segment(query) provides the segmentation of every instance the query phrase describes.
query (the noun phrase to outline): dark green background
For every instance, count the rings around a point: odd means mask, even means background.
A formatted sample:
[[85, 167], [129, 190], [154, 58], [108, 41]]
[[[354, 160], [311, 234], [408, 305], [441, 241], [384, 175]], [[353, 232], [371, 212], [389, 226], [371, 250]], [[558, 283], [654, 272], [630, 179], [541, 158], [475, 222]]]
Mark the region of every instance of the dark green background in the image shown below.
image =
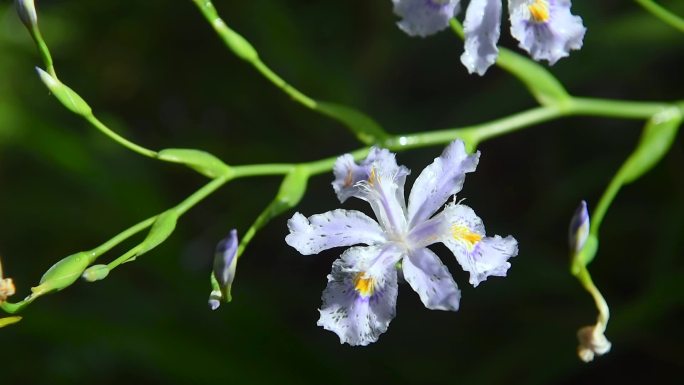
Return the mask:
[[[507, 278], [492, 278], [474, 290], [446, 248], [436, 247], [464, 291], [459, 313], [427, 311], [407, 285], [400, 288], [397, 317], [377, 344], [363, 348], [340, 345], [336, 336], [316, 326], [321, 291], [338, 250], [304, 257], [284, 243], [287, 213], [260, 232], [240, 262], [232, 303], [213, 313], [207, 309], [208, 277], [214, 244], [235, 226], [242, 233], [276, 191], [277, 177], [234, 181], [188, 213], [167, 243], [133, 263], [122, 266], [101, 283], [78, 283], [64, 292], [40, 299], [25, 311], [22, 323], [0, 330], [0, 384], [264, 384], [404, 384], [474, 384], [675, 383], [684, 368], [683, 330], [684, 258], [684, 148], [681, 134], [668, 155], [651, 173], [621, 192], [603, 224], [599, 254], [590, 269], [613, 309], [608, 332], [614, 351], [587, 365], [575, 358], [575, 330], [595, 320], [593, 302], [568, 271], [566, 225], [580, 198], [594, 206], [607, 182], [636, 143], [642, 122], [570, 117], [484, 143], [478, 172], [469, 175], [461, 196], [483, 217], [490, 233], [514, 234], [521, 247]], [[231, 164], [308, 161], [353, 150], [359, 146], [343, 127], [294, 103], [225, 49], [190, 1], [39, 1], [40, 22], [61, 79], [80, 93], [108, 125], [134, 141], [151, 148], [192, 147], [208, 150]], [[206, 182], [201, 177], [177, 165], [154, 162], [115, 145], [64, 108], [46, 91], [33, 70], [40, 60], [10, 1], [0, 1], [0, 249], [6, 274], [14, 278], [22, 297], [52, 263], [70, 253], [96, 246], [133, 223], [168, 208]], [[395, 27], [390, 0], [356, 1], [251, 0], [215, 2], [226, 21], [251, 41], [273, 69], [312, 97], [354, 105], [373, 116], [394, 134], [480, 123], [534, 106], [534, 102], [516, 80], [495, 67], [483, 78], [468, 75], [459, 60], [463, 44], [448, 31], [427, 39], [409, 38]], [[573, 93], [585, 96], [649, 100], [683, 99], [684, 36], [628, 1], [575, 0], [574, 9], [588, 28], [584, 48], [551, 69]], [[298, 210], [308, 215], [340, 207], [330, 187], [331, 174], [314, 178]], [[436, 147], [399, 154], [399, 160], [416, 174], [442, 150]], [[515, 47], [504, 26], [502, 45]], [[132, 242], [103, 258], [115, 258]]]

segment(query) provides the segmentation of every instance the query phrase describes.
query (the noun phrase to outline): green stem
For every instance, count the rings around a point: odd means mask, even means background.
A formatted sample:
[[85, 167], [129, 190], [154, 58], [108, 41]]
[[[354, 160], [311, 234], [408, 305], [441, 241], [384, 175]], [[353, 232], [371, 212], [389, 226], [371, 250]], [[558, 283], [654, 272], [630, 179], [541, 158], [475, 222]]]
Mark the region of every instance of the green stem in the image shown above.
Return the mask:
[[609, 320], [610, 314], [609, 308], [605, 299], [594, 283], [585, 265], [582, 265], [579, 270], [576, 276], [582, 285], [590, 294], [594, 300], [596, 308], [597, 308], [599, 313], [598, 318], [598, 323], [602, 329], [601, 331], [604, 332]]
[[223, 176], [215, 179], [205, 185], [194, 193], [188, 197], [174, 208], [179, 217], [182, 215], [198, 203], [203, 200], [214, 192], [230, 180], [233, 179], [229, 176]]
[[579, 115], [609, 117], [628, 119], [638, 119], [642, 120], [647, 119], [665, 109], [672, 107], [672, 104], [660, 102], [649, 102], [618, 100], [614, 100], [595, 98], [572, 97], [568, 107], [569, 112], [574, 115]]
[[619, 171], [613, 178], [601, 197], [591, 217], [591, 233], [598, 237], [599, 228], [606, 214], [608, 209], [612, 203], [623, 184], [622, 173]]
[[37, 25], [35, 25], [28, 28], [31, 36], [36, 44], [43, 61], [46, 67], [47, 72], [57, 80], [57, 77], [54, 66], [52, 57], [48, 47], [43, 38], [39, 28]]
[[666, 23], [684, 33], [684, 19], [676, 15], [665, 8], [657, 4], [650, 0], [635, 0], [636, 2], [653, 15], [661, 20]]
[[92, 113], [83, 117], [97, 129], [108, 137], [125, 147], [141, 155], [151, 158], [156, 159], [157, 157], [157, 152], [146, 148], [132, 142], [128, 140], [111, 130], [96, 117]]
[[155, 222], [156, 216], [154, 216], [140, 222], [133, 226], [123, 231], [106, 242], [88, 252], [93, 258], [92, 262], [98, 257], [103, 254], [107, 252], [122, 242], [126, 240], [132, 236], [144, 230], [149, 227]]
[[317, 102], [304, 94], [292, 86], [274, 72], [259, 59], [252, 62], [253, 66], [265, 77], [272, 83], [290, 96], [295, 100], [310, 109], [317, 109]]
[[117, 267], [118, 266], [128, 261], [132, 258], [136, 256], [136, 255], [140, 249], [140, 245], [134, 247], [127, 252], [125, 253], [108, 264], [107, 267], [110, 271]]
[[268, 80], [277, 87], [301, 104], [310, 109], [316, 109], [317, 105], [315, 100], [307, 96], [295, 88], [270, 69], [259, 57], [257, 53], [251, 45], [241, 36], [229, 27], [219, 16], [214, 6], [210, 0], [193, 0], [200, 11], [229, 49], [234, 52], [237, 56], [249, 63]]
[[[192, 194], [172, 209], [176, 212], [179, 217], [185, 213], [190, 209], [210, 195], [230, 180], [232, 179], [232, 176], [224, 176], [214, 179]], [[152, 225], [157, 217], [152, 217], [121, 233], [116, 239], [112, 239], [109, 243], [121, 241]], [[109, 271], [126, 262], [137, 255], [142, 245], [138, 245], [108, 264]]]

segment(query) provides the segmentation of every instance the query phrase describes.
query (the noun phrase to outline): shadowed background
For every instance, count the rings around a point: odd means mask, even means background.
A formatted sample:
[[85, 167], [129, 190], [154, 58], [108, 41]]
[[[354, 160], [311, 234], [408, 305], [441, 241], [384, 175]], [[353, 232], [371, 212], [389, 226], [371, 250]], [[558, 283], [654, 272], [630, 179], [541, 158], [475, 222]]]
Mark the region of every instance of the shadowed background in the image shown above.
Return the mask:
[[[568, 271], [567, 222], [581, 198], [594, 207], [604, 187], [636, 143], [643, 122], [569, 117], [484, 143], [478, 172], [468, 175], [461, 197], [482, 217], [490, 233], [515, 235], [521, 247], [507, 278], [491, 278], [474, 290], [446, 247], [435, 247], [464, 291], [459, 313], [427, 311], [407, 284], [400, 287], [397, 317], [378, 343], [365, 348], [340, 345], [337, 336], [316, 326], [320, 296], [332, 263], [341, 250], [303, 257], [284, 243], [288, 213], [260, 231], [240, 261], [231, 303], [212, 313], [207, 307], [208, 279], [214, 246], [233, 226], [242, 233], [277, 191], [278, 177], [235, 180], [185, 215], [171, 238], [151, 253], [113, 271], [106, 280], [92, 284], [80, 282], [60, 293], [42, 298], [26, 309], [22, 323], [0, 330], [0, 384], [119, 384], [248, 383], [309, 384], [362, 382], [400, 384], [598, 383], [607, 381], [671, 383], [684, 368], [682, 306], [684, 287], [684, 192], [682, 135], [654, 170], [619, 194], [602, 227], [600, 252], [589, 268], [613, 310], [607, 334], [614, 351], [587, 365], [575, 358], [575, 330], [596, 320], [592, 301]], [[84, 97], [101, 119], [122, 135], [149, 148], [192, 147], [207, 150], [231, 164], [310, 161], [360, 147], [341, 125], [294, 103], [227, 51], [190, 1], [38, 1], [42, 31], [52, 51], [60, 78]], [[10, 1], [0, 0], [0, 248], [5, 274], [14, 278], [21, 298], [47, 268], [63, 256], [98, 245], [125, 228], [178, 202], [206, 181], [181, 166], [152, 161], [116, 145], [62, 107], [45, 89], [33, 70], [40, 60]], [[244, 2], [215, 1], [225, 21], [253, 43], [267, 64], [307, 95], [359, 107], [394, 133], [453, 127], [491, 120], [535, 105], [517, 80], [495, 67], [483, 78], [468, 75], [459, 60], [463, 44], [448, 31], [427, 39], [409, 38], [396, 28], [390, 1], [255, 0]], [[588, 28], [584, 48], [551, 68], [572, 93], [585, 96], [647, 100], [684, 99], [681, 74], [684, 63], [684, 35], [658, 21], [630, 1], [576, 1], [573, 8]], [[306, 196], [297, 210], [307, 215], [338, 208], [328, 174], [312, 178]], [[435, 147], [398, 154], [399, 162], [414, 170], [408, 184], [443, 148]], [[134, 244], [136, 238], [101, 259], [111, 261]], [[683, 15], [684, 7], [676, 1], [662, 1]], [[503, 27], [502, 45], [516, 46]]]

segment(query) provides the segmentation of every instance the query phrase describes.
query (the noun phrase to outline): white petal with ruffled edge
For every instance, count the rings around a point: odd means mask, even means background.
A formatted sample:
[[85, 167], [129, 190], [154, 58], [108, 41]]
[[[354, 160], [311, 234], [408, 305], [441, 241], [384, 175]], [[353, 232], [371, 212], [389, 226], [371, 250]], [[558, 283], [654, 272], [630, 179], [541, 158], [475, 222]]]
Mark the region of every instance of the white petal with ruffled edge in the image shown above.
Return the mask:
[[424, 37], [431, 35], [444, 29], [449, 26], [449, 20], [460, 11], [459, 0], [393, 0], [394, 8], [394, 13], [403, 18], [397, 24], [401, 30], [411, 36], [417, 36]]
[[[581, 48], [586, 30], [580, 17], [570, 14], [571, 2], [568, 0], [509, 0], [509, 10], [512, 36], [519, 41], [519, 46], [530, 54], [536, 61], [547, 60], [551, 66], [562, 58], [568, 56], [571, 50], [577, 50]], [[541, 7], [544, 20], [535, 20], [530, 10], [531, 6]]]
[[517, 241], [511, 236], [503, 238], [497, 235], [493, 237], [486, 237], [483, 222], [469, 206], [456, 204], [451, 204], [440, 214], [441, 218], [450, 224], [450, 231], [444, 235], [442, 242], [453, 252], [457, 260], [464, 270], [470, 273], [469, 281], [474, 287], [491, 276], [505, 276], [510, 266], [508, 259], [517, 255], [518, 251]]
[[479, 151], [472, 155], [468, 155], [463, 141], [457, 140], [448, 145], [440, 156], [422, 171], [416, 180], [409, 195], [408, 214], [410, 226], [413, 226], [424, 221], [429, 218], [453, 195], [461, 190], [464, 182], [466, 173], [475, 171], [480, 157]]
[[370, 245], [385, 242], [385, 236], [379, 224], [369, 217], [359, 211], [338, 209], [324, 213], [314, 215], [308, 218], [297, 212], [288, 222], [289, 233], [285, 239], [287, 244], [295, 248], [302, 254], [307, 255], [316, 254], [324, 250], [341, 246], [350, 246], [360, 244]]
[[404, 277], [411, 286], [419, 295], [426, 308], [433, 310], [440, 310], [457, 311], [459, 307], [460, 296], [460, 291], [456, 283], [447, 268], [435, 254], [430, 250], [426, 248], [422, 248], [411, 252], [408, 257], [403, 258], [402, 266]]
[[[372, 247], [354, 247], [347, 250], [333, 265], [332, 271], [328, 278], [328, 284], [322, 295], [322, 303], [318, 325], [337, 334], [341, 343], [347, 343], [351, 345], [367, 345], [376, 341], [387, 329], [396, 312], [397, 284], [397, 273], [394, 265], [401, 256], [396, 250], [370, 246]], [[363, 292], [358, 289], [358, 277], [366, 279]]]
[[483, 76], [487, 69], [495, 62], [498, 55], [498, 49], [497, 44], [500, 34], [501, 10], [502, 12], [501, 0], [472, 0], [467, 8], [464, 24], [465, 46], [465, 50], [461, 57], [461, 61], [466, 67], [471, 74], [475, 72]]

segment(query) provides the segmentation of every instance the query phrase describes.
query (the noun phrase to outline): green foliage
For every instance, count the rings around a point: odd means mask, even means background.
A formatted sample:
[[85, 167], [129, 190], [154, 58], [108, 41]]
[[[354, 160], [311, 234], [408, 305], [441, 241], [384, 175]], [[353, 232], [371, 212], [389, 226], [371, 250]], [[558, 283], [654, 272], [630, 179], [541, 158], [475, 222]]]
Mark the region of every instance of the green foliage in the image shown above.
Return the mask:
[[33, 296], [37, 297], [55, 291], [62, 290], [76, 282], [92, 261], [91, 255], [86, 252], [80, 252], [64, 258], [52, 266], [42, 277], [38, 286], [32, 288]]
[[89, 105], [74, 91], [46, 72], [39, 68], [36, 68], [41, 80], [53, 95], [69, 110], [79, 115], [86, 116], [91, 115], [92, 111]]
[[137, 246], [135, 255], [136, 257], [146, 253], [155, 248], [167, 239], [173, 232], [176, 226], [178, 219], [178, 214], [176, 210], [172, 209], [159, 214], [150, 229], [145, 239]]
[[176, 163], [180, 163], [185, 165], [210, 178], [215, 178], [224, 175], [228, 175], [230, 171], [230, 167], [213, 155], [204, 151], [193, 149], [165, 149], [157, 152], [157, 157], [161, 160]]
[[676, 136], [682, 121], [682, 113], [676, 108], [669, 108], [655, 115], [649, 120], [644, 129], [639, 143], [636, 150], [627, 159], [620, 172], [625, 184], [633, 182], [654, 167], [668, 152]]
[[350, 107], [345, 106], [333, 103], [323, 102], [318, 101], [315, 108], [324, 114], [340, 121], [353, 132], [362, 143], [371, 144], [381, 143], [389, 138], [389, 134], [385, 133], [381, 126], [371, 118], [363, 113]]

